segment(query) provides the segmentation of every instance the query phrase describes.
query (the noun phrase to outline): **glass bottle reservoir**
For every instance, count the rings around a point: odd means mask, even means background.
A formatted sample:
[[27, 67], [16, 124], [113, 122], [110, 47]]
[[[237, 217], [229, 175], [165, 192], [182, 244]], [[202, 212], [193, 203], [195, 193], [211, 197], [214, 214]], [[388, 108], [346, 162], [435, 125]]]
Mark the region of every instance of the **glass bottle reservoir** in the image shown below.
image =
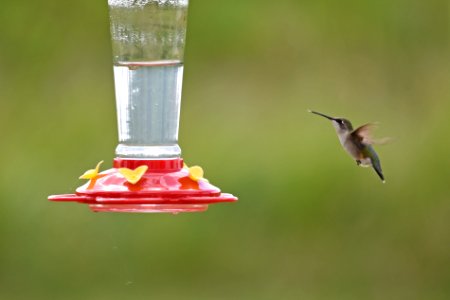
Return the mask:
[[116, 149], [116, 156], [124, 158], [141, 158], [146, 159], [179, 158], [182, 152], [178, 144], [178, 132], [183, 73], [183, 59], [185, 40], [188, 0], [109, 0], [110, 19], [114, 66], [114, 76], [118, 126], [119, 144]]

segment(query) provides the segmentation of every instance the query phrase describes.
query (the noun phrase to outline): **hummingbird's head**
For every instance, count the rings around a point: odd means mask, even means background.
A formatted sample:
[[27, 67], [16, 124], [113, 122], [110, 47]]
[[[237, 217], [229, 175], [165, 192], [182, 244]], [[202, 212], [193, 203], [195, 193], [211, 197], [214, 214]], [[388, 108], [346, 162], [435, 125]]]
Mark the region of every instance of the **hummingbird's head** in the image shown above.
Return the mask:
[[348, 120], [343, 118], [339, 118], [331, 117], [327, 115], [315, 111], [307, 110], [310, 112], [328, 119], [332, 122], [338, 134], [345, 133], [353, 130], [353, 128], [351, 122]]
[[350, 121], [346, 119], [342, 118], [332, 118], [332, 122], [337, 132], [337, 133], [341, 133], [348, 132], [353, 130], [353, 127]]

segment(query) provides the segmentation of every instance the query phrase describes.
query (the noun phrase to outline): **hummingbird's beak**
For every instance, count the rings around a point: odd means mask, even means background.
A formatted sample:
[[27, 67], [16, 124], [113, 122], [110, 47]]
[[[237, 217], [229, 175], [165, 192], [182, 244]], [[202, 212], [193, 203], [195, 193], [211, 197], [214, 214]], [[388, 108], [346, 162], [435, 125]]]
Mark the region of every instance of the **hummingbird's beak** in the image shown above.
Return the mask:
[[333, 121], [334, 120], [336, 119], [334, 118], [321, 113], [315, 111], [309, 110], [308, 111], [308, 112], [321, 116]]

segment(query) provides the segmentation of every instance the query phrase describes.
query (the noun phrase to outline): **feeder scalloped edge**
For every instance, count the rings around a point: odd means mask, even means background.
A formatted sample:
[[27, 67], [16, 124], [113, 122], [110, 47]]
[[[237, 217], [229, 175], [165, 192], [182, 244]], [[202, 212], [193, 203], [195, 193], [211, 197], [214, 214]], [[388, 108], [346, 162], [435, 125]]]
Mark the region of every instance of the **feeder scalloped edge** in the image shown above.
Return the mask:
[[[97, 170], [87, 183], [76, 189], [76, 193], [70, 194], [53, 195], [48, 197], [49, 201], [64, 202], [75, 202], [86, 204], [95, 212], [149, 212], [172, 213], [205, 211], [209, 205], [224, 202], [234, 202], [238, 199], [231, 194], [221, 193], [220, 189], [210, 184], [208, 180], [203, 178], [203, 170], [197, 166], [189, 168], [183, 166], [183, 159], [152, 160], [115, 158], [113, 168], [100, 172], [97, 168], [86, 172]], [[124, 175], [123, 169], [129, 170]]]

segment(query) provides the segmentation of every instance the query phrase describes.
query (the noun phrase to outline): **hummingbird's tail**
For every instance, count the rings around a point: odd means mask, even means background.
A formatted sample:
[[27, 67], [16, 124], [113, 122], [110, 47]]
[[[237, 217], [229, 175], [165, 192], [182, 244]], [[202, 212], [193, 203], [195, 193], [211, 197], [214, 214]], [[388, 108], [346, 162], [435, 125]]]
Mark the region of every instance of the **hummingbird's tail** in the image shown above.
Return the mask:
[[379, 164], [375, 163], [374, 165], [373, 163], [373, 168], [376, 172], [380, 178], [383, 182], [384, 183], [385, 183], [385, 179], [381, 169], [381, 166]]
[[385, 183], [385, 179], [383, 174], [380, 161], [377, 154], [371, 145], [367, 145], [366, 148], [367, 153], [365, 154], [369, 154], [371, 164], [373, 168], [383, 182], [384, 183]]

